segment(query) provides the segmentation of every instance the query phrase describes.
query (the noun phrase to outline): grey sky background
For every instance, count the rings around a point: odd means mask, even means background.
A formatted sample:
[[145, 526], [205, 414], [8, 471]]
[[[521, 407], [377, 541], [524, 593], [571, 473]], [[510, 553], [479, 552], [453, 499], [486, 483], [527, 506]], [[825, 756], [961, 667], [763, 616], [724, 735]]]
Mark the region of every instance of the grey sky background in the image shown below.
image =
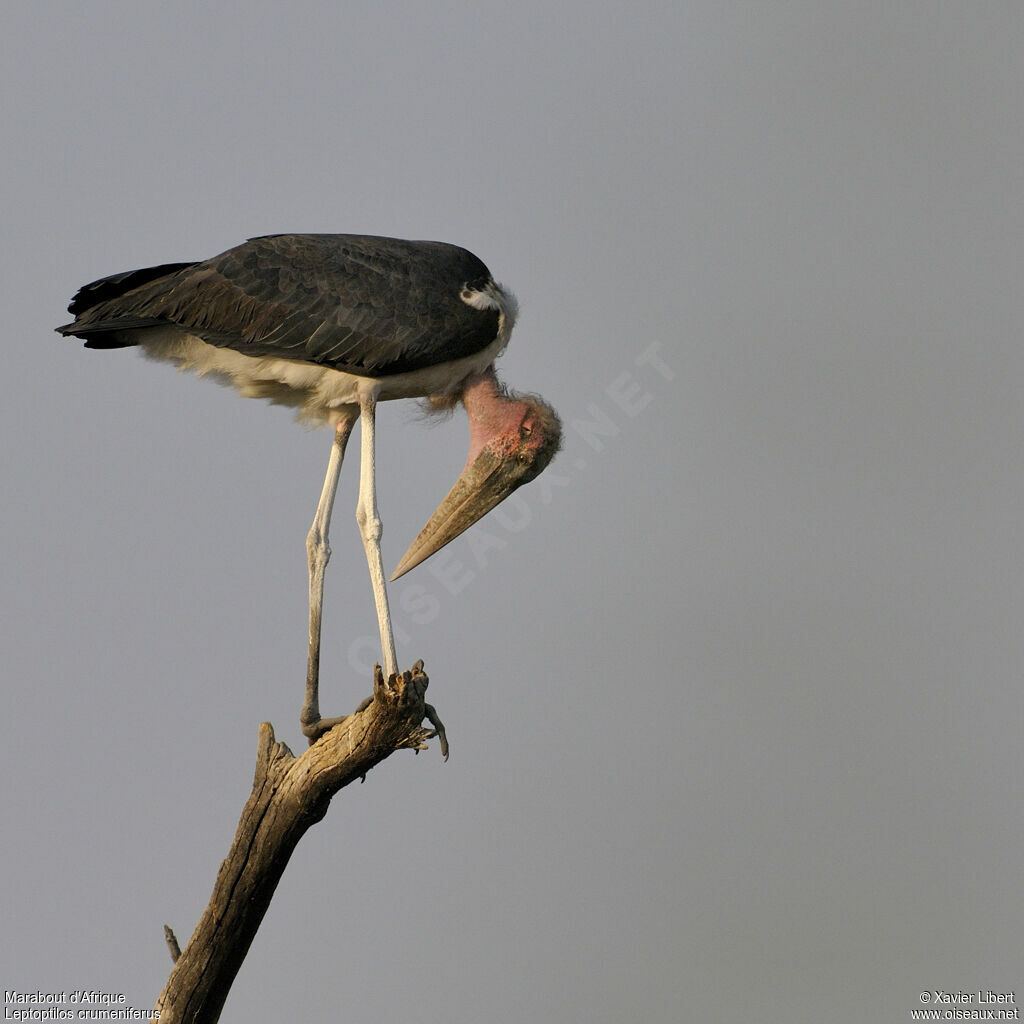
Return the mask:
[[[0, 33], [4, 207], [0, 278], [6, 327], [2, 560], [5, 692], [0, 976], [6, 990], [103, 988], [149, 1008], [170, 970], [161, 924], [186, 941], [206, 901], [251, 783], [260, 720], [296, 749], [306, 641], [305, 541], [331, 442], [288, 414], [124, 352], [90, 352], [52, 333], [77, 286], [106, 274], [162, 262], [206, 258], [254, 235], [282, 231], [352, 231], [455, 241], [475, 251], [519, 296], [523, 314], [499, 370], [512, 386], [542, 393], [565, 418], [566, 450], [539, 481], [392, 590], [401, 664], [424, 658], [453, 754], [396, 755], [343, 795], [298, 847], [221, 1019], [480, 1022], [907, 1021], [923, 989], [1016, 991], [1023, 999], [1021, 594], [1022, 10], [1018, 3], [458, 3], [13, 3]], [[386, 564], [394, 565], [465, 461], [465, 417], [425, 424], [410, 402], [380, 408], [377, 474]], [[325, 611], [324, 713], [349, 711], [369, 690], [376, 620], [354, 513], [357, 449], [351, 449], [336, 508]]]

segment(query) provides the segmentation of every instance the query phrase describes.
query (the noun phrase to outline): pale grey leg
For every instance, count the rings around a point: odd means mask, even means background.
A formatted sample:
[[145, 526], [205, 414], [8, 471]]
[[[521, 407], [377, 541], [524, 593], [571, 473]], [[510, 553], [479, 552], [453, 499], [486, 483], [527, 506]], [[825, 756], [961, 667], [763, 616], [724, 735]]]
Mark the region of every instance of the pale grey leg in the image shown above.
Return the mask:
[[380, 545], [382, 526], [377, 507], [375, 487], [375, 417], [376, 395], [372, 393], [360, 396], [361, 448], [360, 486], [356, 514], [366, 553], [378, 619], [384, 667], [385, 680], [397, 673], [397, 661], [390, 616]]
[[329, 529], [334, 500], [345, 450], [355, 419], [354, 412], [337, 425], [321, 496], [306, 542], [309, 572], [309, 640], [307, 674], [305, 697], [300, 717], [302, 730], [312, 743], [324, 732], [344, 720], [344, 716], [328, 719], [321, 719], [318, 695], [322, 612], [325, 570], [330, 558]]

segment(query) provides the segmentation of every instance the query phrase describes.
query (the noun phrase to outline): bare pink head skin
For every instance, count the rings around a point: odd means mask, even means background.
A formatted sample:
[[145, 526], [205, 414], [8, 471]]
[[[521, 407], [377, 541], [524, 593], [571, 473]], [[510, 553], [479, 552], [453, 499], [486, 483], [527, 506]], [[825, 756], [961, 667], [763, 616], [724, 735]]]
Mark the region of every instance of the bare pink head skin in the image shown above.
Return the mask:
[[470, 447], [466, 465], [457, 481], [403, 557], [391, 578], [395, 580], [458, 536], [520, 486], [534, 479], [549, 463], [561, 445], [561, 423], [553, 409], [536, 396], [523, 396], [506, 392], [497, 379], [492, 367], [468, 379], [460, 396], [468, 415], [470, 428]]

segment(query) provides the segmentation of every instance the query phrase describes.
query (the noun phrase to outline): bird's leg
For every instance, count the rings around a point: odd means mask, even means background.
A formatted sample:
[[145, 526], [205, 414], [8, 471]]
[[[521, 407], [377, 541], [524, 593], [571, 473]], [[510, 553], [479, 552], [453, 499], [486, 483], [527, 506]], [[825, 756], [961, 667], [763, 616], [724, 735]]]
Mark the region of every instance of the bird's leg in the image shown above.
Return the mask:
[[377, 507], [375, 483], [375, 416], [376, 394], [360, 395], [361, 451], [360, 484], [356, 515], [366, 552], [378, 619], [385, 679], [389, 680], [398, 670], [380, 547], [382, 526]]
[[318, 694], [322, 611], [325, 570], [331, 555], [328, 536], [333, 505], [346, 445], [355, 420], [354, 412], [339, 423], [336, 430], [322, 492], [306, 542], [309, 572], [309, 638], [307, 676], [304, 701], [300, 717], [303, 732], [312, 743], [324, 732], [340, 722], [343, 718], [321, 719]]

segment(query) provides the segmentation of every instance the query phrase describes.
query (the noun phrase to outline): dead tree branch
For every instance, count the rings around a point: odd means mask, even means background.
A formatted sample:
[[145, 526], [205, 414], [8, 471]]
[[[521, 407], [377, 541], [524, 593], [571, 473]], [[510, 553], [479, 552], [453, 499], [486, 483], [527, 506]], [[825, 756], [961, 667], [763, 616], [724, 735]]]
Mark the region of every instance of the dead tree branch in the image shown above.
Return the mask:
[[[256, 768], [252, 792], [242, 812], [231, 848], [220, 868], [211, 898], [188, 944], [177, 959], [168, 980], [155, 1005], [161, 1024], [212, 1024], [217, 1021], [231, 985], [245, 957], [295, 847], [307, 830], [323, 818], [335, 793], [355, 780], [364, 779], [369, 770], [398, 749], [425, 749], [427, 740], [437, 735], [446, 759], [448, 751], [444, 730], [432, 707], [423, 701], [428, 682], [420, 661], [412, 669], [385, 682], [378, 665], [375, 669], [374, 693], [355, 713], [330, 730], [298, 758], [284, 744], [276, 741], [270, 722], [260, 725]], [[425, 717], [435, 728], [428, 730], [421, 725]]]

